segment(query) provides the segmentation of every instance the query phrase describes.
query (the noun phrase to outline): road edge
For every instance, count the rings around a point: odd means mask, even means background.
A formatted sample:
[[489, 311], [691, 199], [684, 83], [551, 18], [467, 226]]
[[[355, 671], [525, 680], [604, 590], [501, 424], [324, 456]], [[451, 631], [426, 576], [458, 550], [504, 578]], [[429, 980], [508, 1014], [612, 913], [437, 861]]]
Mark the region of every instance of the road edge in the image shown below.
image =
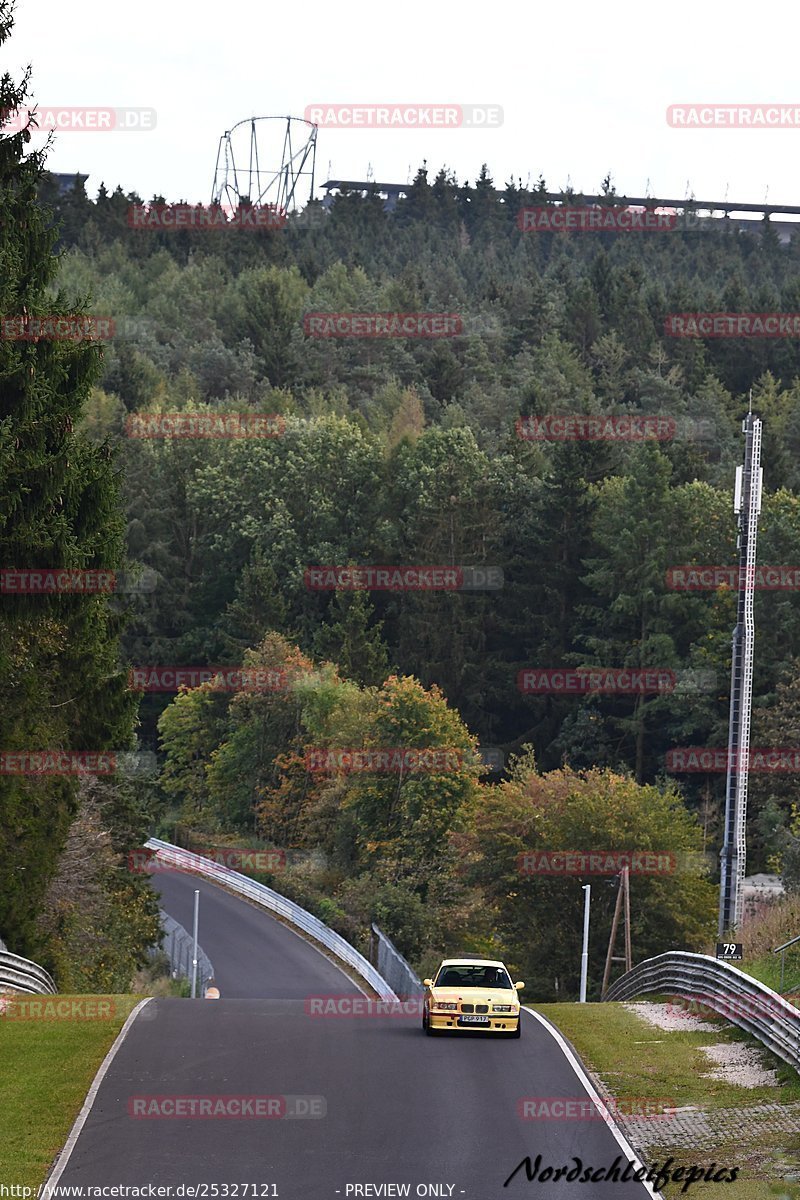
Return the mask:
[[[557, 1027], [545, 1017], [528, 1006], [523, 1005], [524, 1010], [544, 1026], [556, 1042], [575, 1073], [592, 1099], [597, 1105], [603, 1119], [625, 1156], [636, 1164], [636, 1169], [647, 1167], [611, 1116], [603, 1099], [599, 1094], [588, 1074], [575, 1049]], [[640, 1180], [641, 1185], [645, 1190], [646, 1194], [656, 1200], [664, 1200], [662, 1194], [654, 1190], [651, 1184], [644, 1180]]]
[[147, 997], [137, 1003], [131, 1011], [99, 1067], [92, 1082], [80, 1111], [74, 1122], [64, 1145], [55, 1160], [41, 1190], [47, 1198], [47, 1188], [55, 1188], [69, 1160], [94, 1103], [101, 1084], [117, 1053], [121, 1047], [133, 1023], [141, 1010], [154, 998]]

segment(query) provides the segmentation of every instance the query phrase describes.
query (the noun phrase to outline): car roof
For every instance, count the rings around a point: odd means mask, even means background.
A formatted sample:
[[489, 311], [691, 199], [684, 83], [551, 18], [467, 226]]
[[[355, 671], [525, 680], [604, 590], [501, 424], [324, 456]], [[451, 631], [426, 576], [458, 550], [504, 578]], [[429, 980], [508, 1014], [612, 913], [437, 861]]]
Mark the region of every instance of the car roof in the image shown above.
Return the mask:
[[440, 967], [460, 965], [479, 965], [497, 967], [504, 967], [505, 964], [499, 960], [492, 960], [481, 958], [474, 958], [467, 956], [457, 958], [445, 959], [440, 963]]

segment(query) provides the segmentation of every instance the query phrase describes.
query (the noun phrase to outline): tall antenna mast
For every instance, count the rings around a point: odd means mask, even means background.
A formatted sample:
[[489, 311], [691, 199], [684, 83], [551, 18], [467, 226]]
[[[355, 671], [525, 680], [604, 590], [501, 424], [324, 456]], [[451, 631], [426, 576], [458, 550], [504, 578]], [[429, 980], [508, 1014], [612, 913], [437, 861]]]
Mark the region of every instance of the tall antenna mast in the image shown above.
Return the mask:
[[746, 816], [748, 785], [754, 650], [754, 624], [753, 607], [758, 518], [761, 509], [762, 469], [760, 464], [762, 421], [752, 413], [752, 394], [751, 390], [748, 413], [741, 428], [745, 436], [744, 463], [736, 470], [734, 510], [738, 515], [738, 540], [739, 562], [737, 623], [733, 632], [724, 843], [720, 854], [721, 870], [718, 937], [722, 940], [741, 923], [742, 911], [741, 883], [744, 876], [746, 857]]

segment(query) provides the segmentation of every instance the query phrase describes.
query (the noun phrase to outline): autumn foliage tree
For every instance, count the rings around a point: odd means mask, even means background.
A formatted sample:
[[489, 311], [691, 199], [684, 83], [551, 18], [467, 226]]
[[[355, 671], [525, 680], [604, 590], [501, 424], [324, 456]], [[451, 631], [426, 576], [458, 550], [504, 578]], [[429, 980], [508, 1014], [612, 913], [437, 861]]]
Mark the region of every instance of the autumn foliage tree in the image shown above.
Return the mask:
[[509, 781], [484, 789], [464, 846], [468, 875], [483, 889], [492, 917], [495, 945], [509, 957], [539, 999], [573, 998], [577, 985], [582, 939], [583, 882], [593, 885], [589, 971], [590, 991], [598, 998], [615, 899], [614, 877], [534, 874], [524, 856], [534, 851], [651, 851], [667, 857], [672, 865], [664, 874], [630, 874], [633, 960], [639, 961], [665, 949], [699, 949], [713, 931], [717, 892], [704, 874], [700, 827], [674, 789], [639, 785], [630, 778], [607, 770], [574, 771], [568, 768], [539, 775], [531, 754], [516, 761]]

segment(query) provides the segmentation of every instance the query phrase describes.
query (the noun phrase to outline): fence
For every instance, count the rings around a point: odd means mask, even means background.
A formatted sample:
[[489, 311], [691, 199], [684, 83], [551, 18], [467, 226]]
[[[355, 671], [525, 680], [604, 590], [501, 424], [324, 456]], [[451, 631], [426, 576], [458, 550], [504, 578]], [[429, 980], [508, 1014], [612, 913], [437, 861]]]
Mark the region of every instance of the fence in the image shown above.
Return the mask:
[[[193, 945], [193, 936], [180, 924], [162, 910], [160, 910], [161, 921], [165, 936], [161, 947], [153, 946], [150, 951], [151, 960], [161, 953], [166, 954], [169, 959], [173, 976], [191, 979], [192, 973]], [[210, 981], [214, 979], [214, 972], [212, 964], [205, 952], [198, 945], [197, 994], [202, 997]]]
[[397, 996], [387, 982], [365, 957], [340, 935], [295, 903], [264, 885], [218, 863], [155, 838], [151, 838], [146, 844], [147, 848], [154, 850], [161, 863], [186, 872], [195, 873], [248, 899], [278, 916], [309, 935], [357, 973], [384, 1000], [396, 1000]]
[[421, 981], [388, 937], [373, 923], [371, 927], [373, 937], [372, 944], [372, 959], [380, 974], [396, 994], [403, 998], [417, 996], [425, 992]]
[[731, 965], [705, 955], [685, 952], [669, 952], [644, 961], [622, 976], [610, 987], [605, 997], [605, 1001], [624, 1001], [646, 992], [689, 996], [696, 1003], [723, 1016], [758, 1040], [783, 1061], [800, 1071], [800, 1011], [774, 991]]
[[3, 950], [0, 954], [0, 988], [5, 987], [21, 992], [37, 994], [56, 994], [57, 990], [54, 982], [49, 973], [36, 963]]

